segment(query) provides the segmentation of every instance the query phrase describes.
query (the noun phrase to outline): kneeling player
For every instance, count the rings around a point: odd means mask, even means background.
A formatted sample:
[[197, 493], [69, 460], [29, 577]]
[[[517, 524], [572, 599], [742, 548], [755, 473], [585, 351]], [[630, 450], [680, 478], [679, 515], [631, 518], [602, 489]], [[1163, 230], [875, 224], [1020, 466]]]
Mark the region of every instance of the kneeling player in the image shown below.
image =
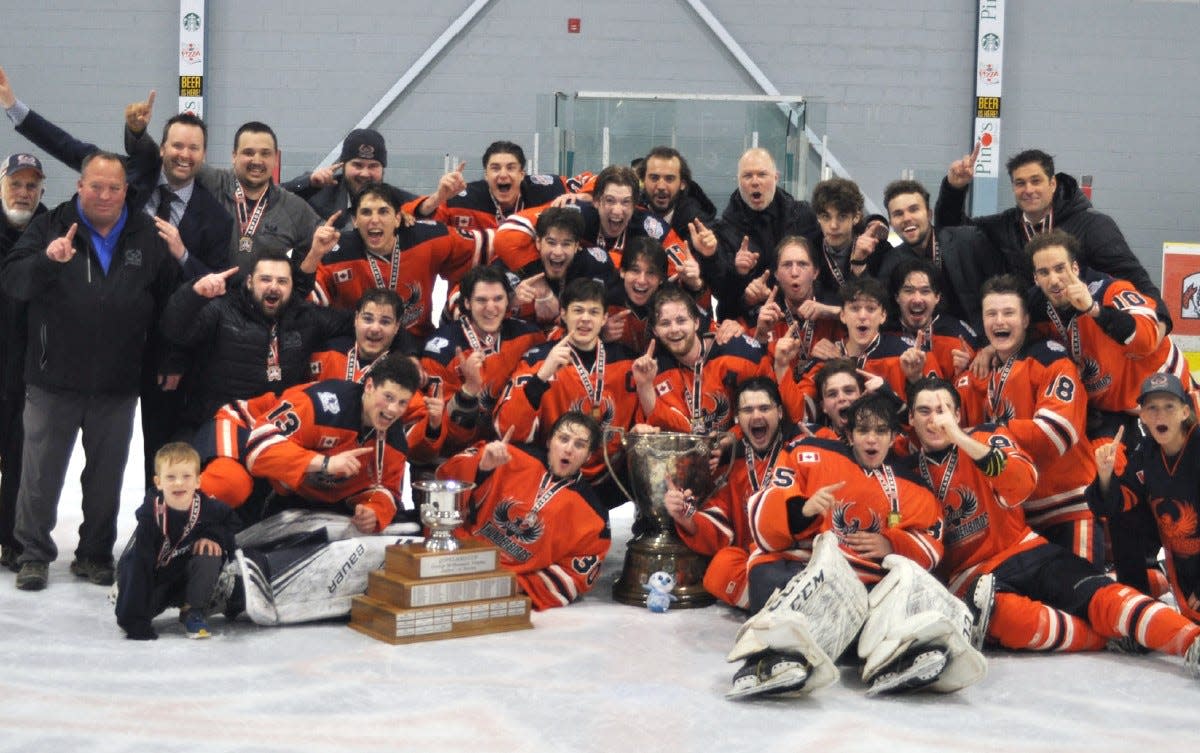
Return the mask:
[[971, 600], [980, 617], [973, 638], [978, 647], [987, 636], [1008, 649], [1072, 651], [1101, 650], [1110, 639], [1126, 638], [1151, 649], [1187, 656], [1193, 672], [1200, 654], [1200, 628], [1171, 608], [1107, 577], [1097, 566], [1034, 533], [1025, 522], [1021, 504], [1033, 491], [1038, 479], [1031, 462], [1004, 429], [985, 425], [969, 433], [959, 427], [960, 414], [957, 390], [944, 380], [930, 379], [917, 383], [910, 391], [910, 417], [921, 448], [911, 460], [944, 507], [946, 552], [945, 564], [951, 587]]
[[727, 482], [717, 490], [699, 511], [690, 501], [690, 491], [670, 487], [663, 501], [682, 540], [690, 549], [712, 558], [705, 572], [704, 585], [709, 593], [730, 605], [744, 609], [750, 604], [747, 586], [747, 563], [752, 542], [745, 500], [768, 485], [785, 443], [797, 435], [797, 427], [785, 420], [777, 384], [767, 377], [757, 376], [742, 382], [735, 391], [736, 421], [744, 438], [740, 446], [734, 446], [732, 464]]
[[545, 452], [508, 445], [512, 430], [501, 440], [480, 444], [446, 461], [438, 470], [438, 477], [477, 483], [471, 495], [469, 520], [457, 534], [482, 540], [499, 548], [501, 565], [515, 573], [520, 589], [529, 595], [536, 610], [564, 606], [578, 599], [594, 585], [611, 542], [606, 509], [596, 498], [580, 472], [585, 461], [600, 445], [600, 427], [594, 419], [576, 411], [565, 412], [553, 423]]
[[746, 660], [734, 678], [731, 699], [763, 694], [803, 694], [833, 682], [838, 674], [834, 662], [858, 635], [858, 655], [866, 661], [862, 674], [871, 694], [924, 687], [946, 693], [976, 682], [986, 674], [986, 661], [969, 643], [972, 616], [966, 607], [928, 573], [942, 558], [942, 517], [931, 493], [916, 481], [897, 473], [884, 461], [898, 426], [895, 397], [876, 394], [863, 397], [847, 409], [849, 448], [839, 442], [808, 438], [793, 443], [775, 470], [770, 487], [750, 499], [749, 514], [758, 551], [751, 556], [750, 603], [757, 613], [742, 627], [728, 660]]

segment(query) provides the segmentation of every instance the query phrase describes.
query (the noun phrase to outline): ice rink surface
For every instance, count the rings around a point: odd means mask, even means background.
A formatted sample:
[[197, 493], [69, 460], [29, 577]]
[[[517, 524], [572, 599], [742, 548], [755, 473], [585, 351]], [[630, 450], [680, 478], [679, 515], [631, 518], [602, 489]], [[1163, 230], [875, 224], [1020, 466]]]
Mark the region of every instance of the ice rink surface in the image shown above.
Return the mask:
[[[39, 594], [16, 591], [9, 571], [0, 572], [0, 750], [24, 753], [390, 751], [514, 752], [634, 751], [787, 751], [897, 753], [912, 751], [1006, 751], [1171, 753], [1195, 750], [1200, 682], [1187, 677], [1180, 658], [1162, 656], [989, 654], [989, 675], [981, 683], [951, 696], [919, 695], [869, 700], [854, 668], [844, 668], [841, 682], [806, 698], [736, 704], [723, 699], [735, 666], [724, 661], [742, 617], [722, 606], [657, 614], [611, 601], [612, 584], [620, 570], [633, 512], [630, 505], [614, 513], [614, 542], [599, 585], [581, 603], [533, 616], [534, 630], [400, 646], [375, 641], [339, 623], [270, 628], [212, 617], [213, 639], [187, 641], [172, 609], [155, 621], [161, 639], [146, 643], [124, 640], [103, 589], [71, 576], [67, 568], [78, 537], [81, 457], [76, 449], [55, 532], [61, 558], [50, 566], [50, 587]], [[140, 499], [140, 448], [135, 437], [121, 515], [120, 546], [133, 528], [133, 513]]]

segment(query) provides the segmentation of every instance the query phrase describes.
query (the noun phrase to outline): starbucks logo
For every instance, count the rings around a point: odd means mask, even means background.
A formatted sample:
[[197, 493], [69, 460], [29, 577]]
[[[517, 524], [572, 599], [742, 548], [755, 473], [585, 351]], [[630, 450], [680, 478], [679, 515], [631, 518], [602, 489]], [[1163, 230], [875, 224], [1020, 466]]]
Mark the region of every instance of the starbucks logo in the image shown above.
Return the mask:
[[196, 13], [192, 12], [184, 15], [182, 22], [183, 29], [187, 31], [194, 32], [199, 31], [201, 27], [201, 17]]
[[981, 48], [986, 51], [992, 52], [997, 51], [1000, 47], [1000, 37], [994, 33], [986, 33], [981, 40]]

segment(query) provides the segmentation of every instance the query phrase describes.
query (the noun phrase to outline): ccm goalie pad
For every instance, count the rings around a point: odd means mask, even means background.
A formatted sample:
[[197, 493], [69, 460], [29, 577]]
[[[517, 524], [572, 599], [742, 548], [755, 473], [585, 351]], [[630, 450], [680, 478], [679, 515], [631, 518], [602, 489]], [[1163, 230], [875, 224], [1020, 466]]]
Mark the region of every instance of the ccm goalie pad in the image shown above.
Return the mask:
[[968, 608], [931, 575], [909, 559], [890, 553], [883, 561], [883, 567], [890, 572], [871, 590], [869, 600], [870, 612], [858, 641], [858, 654], [865, 662], [862, 679], [869, 684], [868, 695], [923, 688], [939, 692], [951, 692], [975, 683], [986, 675], [986, 659], [971, 643], [973, 616]]
[[812, 557], [805, 568], [774, 594], [764, 607], [741, 627], [727, 661], [746, 660], [726, 698], [739, 699], [757, 695], [802, 695], [830, 684], [839, 676], [835, 661], [856, 637], [867, 615], [868, 599], [866, 589], [842, 554], [835, 534], [825, 532], [815, 539]]
[[352, 597], [365, 593], [369, 573], [380, 568], [384, 562], [386, 547], [392, 544], [421, 539], [407, 536], [396, 536], [389, 528], [376, 535], [363, 535], [346, 526], [346, 518], [335, 514], [288, 511], [286, 521], [270, 518], [239, 533], [234, 566], [243, 584], [246, 614], [258, 625], [290, 624], [349, 616]]

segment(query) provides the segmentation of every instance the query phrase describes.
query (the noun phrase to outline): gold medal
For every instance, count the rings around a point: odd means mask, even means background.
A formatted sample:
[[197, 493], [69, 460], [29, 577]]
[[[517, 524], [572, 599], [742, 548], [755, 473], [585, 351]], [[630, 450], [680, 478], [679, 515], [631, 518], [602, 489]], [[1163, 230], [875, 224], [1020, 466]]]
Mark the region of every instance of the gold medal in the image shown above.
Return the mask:
[[901, 521], [901, 516], [899, 512], [890, 512], [888, 516], [888, 527], [893, 528], [899, 526]]
[[239, 252], [250, 254], [253, 250], [253, 243], [252, 236], [241, 236], [238, 243]]

